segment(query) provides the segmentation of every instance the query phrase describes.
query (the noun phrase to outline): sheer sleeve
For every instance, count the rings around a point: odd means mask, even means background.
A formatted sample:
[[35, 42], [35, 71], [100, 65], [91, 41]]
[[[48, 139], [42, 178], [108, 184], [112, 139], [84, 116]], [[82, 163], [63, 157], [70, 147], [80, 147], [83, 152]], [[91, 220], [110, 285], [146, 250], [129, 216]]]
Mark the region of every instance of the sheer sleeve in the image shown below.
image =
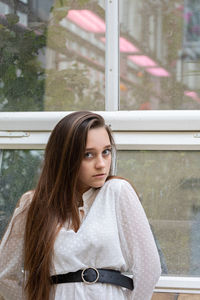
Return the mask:
[[19, 205], [15, 210], [12, 218], [5, 233], [0, 245], [0, 299], [1, 295], [5, 300], [21, 300], [25, 299], [23, 295], [23, 278], [24, 280], [23, 271], [23, 258], [24, 236], [25, 226], [28, 207], [31, 198], [32, 192], [29, 192], [24, 194], [20, 200]]
[[120, 240], [122, 251], [128, 266], [129, 270], [133, 275], [134, 285], [134, 289], [130, 300], [150, 300], [152, 296], [155, 285], [158, 280], [161, 273], [160, 261], [157, 249], [155, 243], [147, 218], [139, 200], [132, 186], [127, 181], [123, 180], [121, 182], [121, 188], [116, 206], [117, 214], [117, 218]]

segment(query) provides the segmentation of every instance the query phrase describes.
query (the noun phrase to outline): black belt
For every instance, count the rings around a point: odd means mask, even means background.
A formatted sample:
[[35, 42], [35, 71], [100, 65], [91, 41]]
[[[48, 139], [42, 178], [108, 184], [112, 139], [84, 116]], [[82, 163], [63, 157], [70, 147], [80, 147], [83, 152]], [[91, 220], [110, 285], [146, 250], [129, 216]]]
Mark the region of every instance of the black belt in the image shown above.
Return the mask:
[[51, 282], [52, 284], [56, 284], [74, 282], [83, 282], [88, 284], [92, 284], [97, 282], [104, 283], [108, 283], [116, 285], [127, 288], [128, 289], [133, 290], [134, 286], [133, 284], [133, 280], [129, 277], [121, 274], [120, 271], [113, 270], [109, 269], [98, 269], [90, 267], [83, 270], [79, 270], [75, 272], [71, 272], [64, 274], [60, 274], [51, 276]]

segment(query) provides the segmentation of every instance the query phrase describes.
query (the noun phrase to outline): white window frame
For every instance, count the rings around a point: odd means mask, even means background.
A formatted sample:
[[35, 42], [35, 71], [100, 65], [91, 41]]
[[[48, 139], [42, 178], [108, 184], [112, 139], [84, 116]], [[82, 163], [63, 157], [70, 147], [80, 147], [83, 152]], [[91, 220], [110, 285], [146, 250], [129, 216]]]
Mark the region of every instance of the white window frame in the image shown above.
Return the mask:
[[119, 98], [119, 73], [120, 75], [119, 67], [120, 63], [119, 62], [119, 8], [119, 0], [111, 1], [106, 0], [106, 41], [110, 41], [106, 43], [106, 60], [105, 73], [106, 77], [105, 92], [105, 107], [106, 111], [117, 111], [119, 108], [120, 99]]
[[[118, 150], [200, 150], [200, 111], [117, 111], [113, 112], [103, 111], [96, 112], [101, 114], [112, 128]], [[1, 149], [44, 149], [51, 131], [59, 120], [71, 112], [2, 112], [0, 115], [0, 145]]]

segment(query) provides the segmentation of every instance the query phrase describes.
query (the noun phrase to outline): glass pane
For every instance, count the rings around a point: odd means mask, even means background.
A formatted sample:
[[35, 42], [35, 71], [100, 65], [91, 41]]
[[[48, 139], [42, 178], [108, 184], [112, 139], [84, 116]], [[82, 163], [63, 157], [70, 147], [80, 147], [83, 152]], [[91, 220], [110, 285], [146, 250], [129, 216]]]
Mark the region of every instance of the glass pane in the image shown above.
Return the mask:
[[162, 265], [162, 273], [166, 275], [200, 276], [200, 239], [199, 235], [200, 229], [200, 199], [199, 195], [200, 189], [200, 153], [196, 151], [118, 151], [118, 175], [129, 179], [138, 193], [141, 201], [151, 225], [158, 248]]
[[189, 109], [193, 110], [200, 109], [200, 91], [199, 87], [200, 79], [200, 0], [194, 0], [165, 1], [157, 0], [120, 0], [120, 64], [121, 70], [120, 79], [120, 88], [121, 98], [120, 105], [121, 109], [125, 110], [129, 109], [134, 110], [178, 110]]
[[40, 171], [41, 162], [43, 158], [43, 150], [0, 150], [0, 240], [3, 233], [13, 211], [19, 199], [23, 193], [34, 188]]
[[7, 0], [6, 4], [0, 1], [0, 111], [52, 111], [88, 109], [93, 110], [104, 110], [104, 101], [105, 91], [104, 84], [105, 62], [105, 15], [104, 0], [80, 0], [70, 1], [66, 0], [44, 1], [35, 0], [31, 1], [15, 1]]

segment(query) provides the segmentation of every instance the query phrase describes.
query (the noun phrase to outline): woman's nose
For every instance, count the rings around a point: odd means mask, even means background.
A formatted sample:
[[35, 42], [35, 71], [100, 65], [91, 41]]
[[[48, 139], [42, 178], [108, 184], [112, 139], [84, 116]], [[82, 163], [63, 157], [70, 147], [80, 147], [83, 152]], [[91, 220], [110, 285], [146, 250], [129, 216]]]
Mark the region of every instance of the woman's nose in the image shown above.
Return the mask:
[[103, 157], [102, 156], [98, 156], [96, 162], [96, 168], [104, 168], [105, 166], [105, 162]]

